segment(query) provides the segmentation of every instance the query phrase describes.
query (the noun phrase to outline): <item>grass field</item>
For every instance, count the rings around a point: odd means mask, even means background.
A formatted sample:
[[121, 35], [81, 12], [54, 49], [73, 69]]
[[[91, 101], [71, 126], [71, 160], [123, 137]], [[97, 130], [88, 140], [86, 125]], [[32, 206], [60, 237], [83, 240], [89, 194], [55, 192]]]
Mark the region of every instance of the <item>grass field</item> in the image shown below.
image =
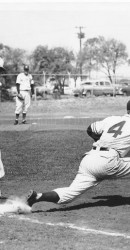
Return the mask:
[[[18, 196], [25, 195], [30, 189], [34, 189], [39, 192], [46, 191], [59, 187], [69, 185], [75, 176], [82, 156], [85, 152], [92, 148], [92, 140], [86, 135], [86, 129], [89, 124], [96, 119], [100, 119], [108, 115], [121, 114], [125, 113], [126, 102], [130, 99], [127, 97], [106, 98], [72, 98], [57, 100], [44, 100], [32, 103], [28, 116], [28, 124], [24, 125], [20, 124], [16, 126], [13, 126], [15, 103], [1, 103], [0, 114], [0, 148], [2, 152], [2, 158], [5, 168], [6, 175], [1, 182], [1, 187], [3, 195], [7, 196], [14, 195]], [[33, 206], [33, 213], [25, 215], [5, 215], [0, 217], [1, 222], [0, 233], [0, 249], [9, 250], [84, 250], [119, 250], [123, 249], [128, 250], [130, 245], [130, 183], [129, 178], [120, 180], [103, 182], [97, 187], [89, 191], [72, 203], [62, 206], [46, 203], [39, 203]]]

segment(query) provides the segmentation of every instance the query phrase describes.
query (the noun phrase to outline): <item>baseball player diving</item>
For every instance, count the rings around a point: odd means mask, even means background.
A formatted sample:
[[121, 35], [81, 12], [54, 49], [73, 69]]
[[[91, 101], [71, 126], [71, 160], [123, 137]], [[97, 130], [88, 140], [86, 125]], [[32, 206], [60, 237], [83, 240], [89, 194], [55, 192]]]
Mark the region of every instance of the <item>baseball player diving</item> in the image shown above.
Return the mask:
[[24, 72], [18, 74], [16, 81], [17, 93], [18, 93], [16, 97], [16, 106], [15, 113], [16, 117], [15, 120], [14, 125], [17, 125], [19, 120], [19, 116], [21, 112], [22, 114], [22, 123], [25, 124], [26, 122], [26, 116], [29, 106], [30, 108], [31, 100], [31, 93], [34, 94], [34, 82], [32, 76], [29, 72], [29, 67], [28, 65], [24, 65]]
[[29, 193], [26, 198], [27, 203], [31, 208], [35, 203], [44, 201], [47, 202], [51, 202], [59, 204], [63, 204], [71, 202], [89, 189], [98, 185], [101, 181], [110, 179], [114, 178], [123, 177], [130, 174], [130, 158], [125, 157], [130, 150], [130, 101], [128, 101], [127, 106], [127, 113], [122, 116], [114, 116], [108, 117], [100, 121], [97, 121], [93, 123], [87, 128], [87, 132], [89, 136], [93, 138], [95, 142], [93, 143], [92, 148], [89, 152], [86, 152], [81, 161], [78, 172], [75, 178], [72, 183], [68, 187], [64, 187], [55, 189], [48, 192], [38, 193], [32, 190]]

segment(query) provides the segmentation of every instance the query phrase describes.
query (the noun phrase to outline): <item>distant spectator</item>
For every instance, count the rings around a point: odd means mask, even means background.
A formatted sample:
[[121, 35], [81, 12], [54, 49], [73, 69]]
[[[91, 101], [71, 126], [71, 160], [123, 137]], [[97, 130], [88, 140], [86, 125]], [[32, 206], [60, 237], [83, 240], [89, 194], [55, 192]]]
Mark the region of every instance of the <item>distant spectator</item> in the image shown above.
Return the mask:
[[[4, 65], [4, 61], [2, 57], [0, 57], [0, 74], [6, 74], [6, 71], [3, 65]], [[2, 101], [2, 83], [0, 80], [0, 101]]]
[[53, 95], [55, 99], [59, 99], [60, 97], [60, 89], [58, 83], [55, 83], [53, 90]]

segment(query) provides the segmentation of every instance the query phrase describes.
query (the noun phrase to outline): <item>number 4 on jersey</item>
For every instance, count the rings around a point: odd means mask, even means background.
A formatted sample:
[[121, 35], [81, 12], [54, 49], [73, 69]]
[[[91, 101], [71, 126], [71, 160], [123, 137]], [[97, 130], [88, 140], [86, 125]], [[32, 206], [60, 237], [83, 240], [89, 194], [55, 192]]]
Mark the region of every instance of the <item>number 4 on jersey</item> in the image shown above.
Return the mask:
[[117, 136], [122, 134], [122, 129], [124, 125], [126, 122], [127, 121], [123, 121], [121, 122], [120, 122], [116, 124], [109, 128], [108, 133], [113, 133], [113, 137], [115, 137], [116, 139]]

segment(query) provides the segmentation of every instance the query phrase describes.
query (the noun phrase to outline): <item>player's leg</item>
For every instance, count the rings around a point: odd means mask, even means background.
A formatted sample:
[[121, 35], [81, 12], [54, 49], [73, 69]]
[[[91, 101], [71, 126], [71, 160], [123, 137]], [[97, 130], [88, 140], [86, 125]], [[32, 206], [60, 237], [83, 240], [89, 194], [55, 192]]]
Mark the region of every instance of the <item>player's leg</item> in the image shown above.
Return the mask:
[[14, 125], [17, 125], [18, 123], [19, 118], [19, 114], [17, 113], [16, 112], [15, 122], [14, 120]]
[[1, 158], [1, 150], [0, 153], [0, 178], [2, 178], [5, 174], [4, 168]]
[[[1, 159], [1, 150], [0, 152], [0, 183], [1, 185], [2, 181], [1, 179], [5, 176], [5, 173], [3, 163]], [[2, 196], [1, 192], [1, 188], [0, 191], [0, 198]]]
[[27, 203], [31, 206], [35, 203], [42, 201], [52, 202], [60, 204], [63, 204], [68, 203], [72, 201], [89, 189], [99, 184], [102, 180], [120, 177], [126, 176], [126, 175], [130, 174], [130, 163], [129, 159], [125, 160], [119, 157], [118, 153], [114, 150], [110, 150], [110, 152], [101, 152], [100, 156], [99, 152], [86, 155], [81, 162], [78, 173], [75, 178], [74, 180], [69, 187], [65, 187], [56, 189], [49, 192], [42, 193], [38, 193], [38, 194], [34, 191], [29, 194], [27, 201]]
[[115, 166], [116, 171], [115, 172], [115, 176], [116, 178], [120, 178], [130, 175], [130, 157], [126, 157], [128, 158], [119, 158], [117, 166], [119, 167], [117, 167]]
[[87, 190], [99, 184], [100, 182], [100, 181], [89, 179], [89, 177], [87, 181], [87, 176], [85, 176], [84, 181], [84, 186], [83, 183], [83, 177], [82, 180], [80, 179], [78, 173], [75, 179], [72, 184], [68, 187], [59, 188], [54, 190], [49, 191], [51, 192], [37, 193], [32, 190], [30, 191], [27, 197], [27, 202], [29, 206], [32, 206], [34, 203], [46, 201], [46, 202], [50, 202], [60, 204], [64, 204], [72, 202], [75, 199], [82, 194]]
[[58, 188], [49, 192], [39, 193], [34, 192], [36, 191], [31, 190], [28, 195], [27, 200], [28, 205], [31, 206], [35, 203], [44, 201], [49, 202], [55, 203], [62, 204], [70, 203], [71, 202], [86, 191], [87, 190], [99, 184], [101, 182], [95, 179], [97, 178], [91, 177], [89, 175], [84, 176], [84, 174], [77, 173], [76, 177], [72, 183], [69, 187]]
[[19, 116], [19, 115], [22, 111], [23, 102], [21, 99], [20, 101], [18, 97], [16, 97], [16, 103], [15, 116], [15, 120], [14, 125], [17, 125], [18, 124]]
[[22, 123], [25, 124], [26, 122], [26, 117], [28, 109], [29, 108], [31, 103], [30, 92], [28, 91], [24, 91], [24, 103], [23, 110], [22, 119]]
[[116, 167], [119, 159], [118, 154], [115, 150], [114, 150], [103, 152], [96, 151], [96, 152], [92, 150], [92, 151], [88, 152], [82, 160], [80, 164], [78, 173], [73, 181], [70, 186], [55, 189], [47, 193], [48, 192], [42, 193], [38, 193], [38, 194], [34, 191], [32, 191], [29, 195], [27, 199], [27, 203], [32, 206], [34, 203], [42, 201], [52, 202], [60, 204], [63, 204], [71, 202], [89, 189], [98, 185], [101, 181], [107, 179], [111, 179], [113, 175], [115, 178], [115, 170], [113, 171], [115, 165]]
[[58, 202], [60, 198], [57, 192], [52, 190], [52, 191], [42, 193], [38, 193], [32, 190], [30, 190], [26, 198], [27, 202], [28, 205], [31, 206], [35, 203], [40, 202], [46, 201], [47, 202], [58, 203]]
[[[100, 180], [96, 177], [95, 173], [88, 171], [90, 170], [90, 166], [93, 165], [92, 168], [96, 169], [97, 168], [98, 168], [97, 160], [94, 161], [93, 158], [94, 159], [92, 155], [92, 157], [86, 156], [81, 162], [78, 173], [73, 181], [70, 186], [66, 187], [59, 188], [52, 190], [50, 192], [38, 193], [34, 192], [36, 191], [30, 191], [27, 198], [27, 203], [31, 206], [35, 203], [43, 201], [56, 203], [61, 204], [69, 203], [75, 199], [89, 189], [99, 184], [100, 182]], [[102, 164], [104, 164], [104, 158], [102, 158]]]
[[22, 123], [25, 124], [26, 122], [26, 115], [25, 111], [23, 111], [22, 116]]

